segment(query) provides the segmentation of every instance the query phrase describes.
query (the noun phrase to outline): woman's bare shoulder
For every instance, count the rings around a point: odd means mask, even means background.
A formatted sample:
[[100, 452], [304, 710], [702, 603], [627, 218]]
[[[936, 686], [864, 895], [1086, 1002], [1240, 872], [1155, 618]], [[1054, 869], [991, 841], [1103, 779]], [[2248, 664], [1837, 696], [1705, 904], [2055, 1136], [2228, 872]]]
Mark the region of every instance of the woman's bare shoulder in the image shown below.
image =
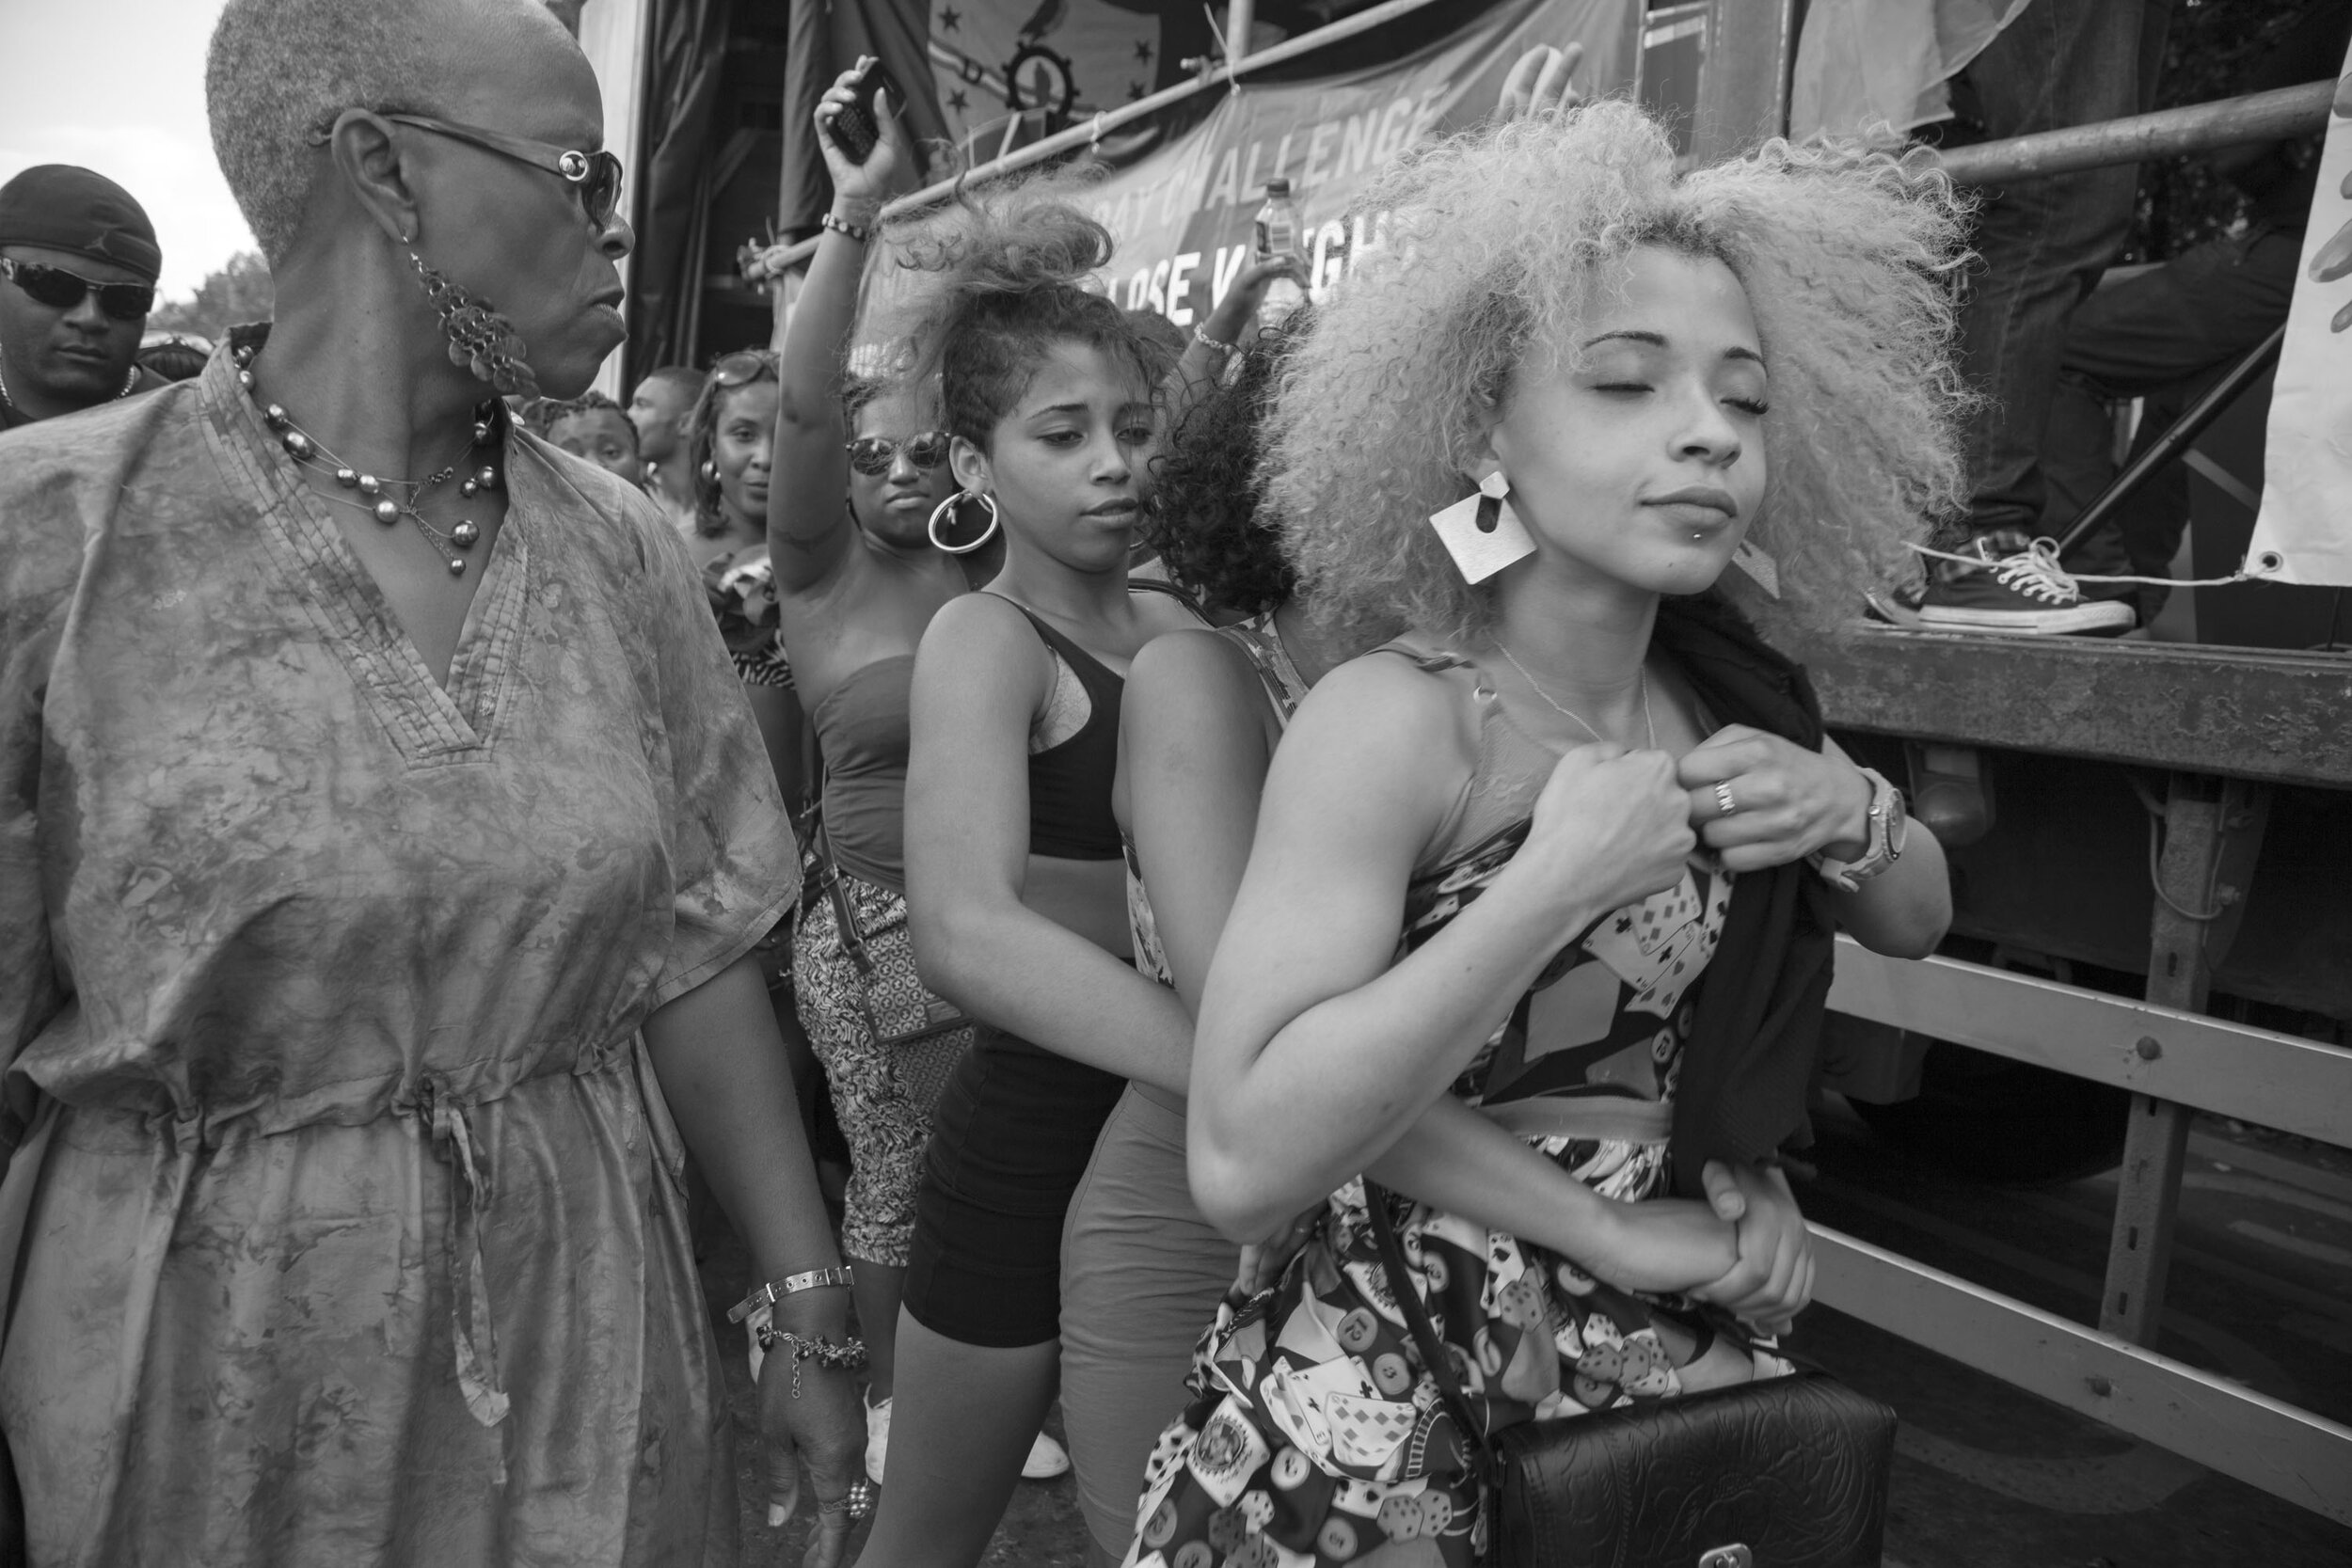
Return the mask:
[[1130, 667], [1122, 701], [1122, 714], [1132, 716], [1131, 722], [1162, 725], [1216, 725], [1241, 717], [1256, 721], [1267, 709], [1263, 688], [1246, 653], [1230, 639], [1197, 624], [1153, 637], [1136, 656]]
[[1476, 764], [1477, 726], [1463, 679], [1449, 671], [1427, 669], [1414, 658], [1376, 650], [1337, 666], [1311, 689], [1290, 723], [1278, 758], [1278, 767], [1310, 769], [1327, 779], [1383, 786], [1416, 798], [1449, 801]]

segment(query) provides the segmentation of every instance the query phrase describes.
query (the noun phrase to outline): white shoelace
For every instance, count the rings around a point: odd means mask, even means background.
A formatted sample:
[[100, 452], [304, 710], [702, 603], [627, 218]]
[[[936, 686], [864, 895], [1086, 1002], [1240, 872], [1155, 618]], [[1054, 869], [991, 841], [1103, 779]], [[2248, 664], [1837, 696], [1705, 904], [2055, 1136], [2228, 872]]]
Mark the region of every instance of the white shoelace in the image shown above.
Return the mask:
[[1920, 555], [1994, 571], [1998, 582], [2023, 594], [2058, 606], [2071, 605], [2080, 600], [2082, 583], [2145, 584], [2172, 587], [2223, 586], [2258, 579], [2242, 568], [2229, 576], [2198, 579], [2126, 575], [2070, 574], [2059, 562], [2056, 540], [2042, 536], [2032, 541], [2027, 550], [2002, 558], [1949, 552], [1914, 544], [1910, 547]]

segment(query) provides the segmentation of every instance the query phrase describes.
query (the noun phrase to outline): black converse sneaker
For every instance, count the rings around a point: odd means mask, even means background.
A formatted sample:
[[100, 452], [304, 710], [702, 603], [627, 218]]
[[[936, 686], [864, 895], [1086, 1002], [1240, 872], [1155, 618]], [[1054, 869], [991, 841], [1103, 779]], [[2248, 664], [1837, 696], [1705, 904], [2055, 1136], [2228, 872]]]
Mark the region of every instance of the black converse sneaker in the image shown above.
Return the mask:
[[1965, 552], [1978, 558], [1981, 564], [1936, 561], [1917, 617], [1922, 629], [1964, 630], [2017, 635], [2116, 635], [2133, 628], [2137, 617], [2130, 603], [2118, 599], [2088, 599], [2058, 564], [2052, 541], [2029, 539], [2015, 531], [1997, 531], [1971, 541]]

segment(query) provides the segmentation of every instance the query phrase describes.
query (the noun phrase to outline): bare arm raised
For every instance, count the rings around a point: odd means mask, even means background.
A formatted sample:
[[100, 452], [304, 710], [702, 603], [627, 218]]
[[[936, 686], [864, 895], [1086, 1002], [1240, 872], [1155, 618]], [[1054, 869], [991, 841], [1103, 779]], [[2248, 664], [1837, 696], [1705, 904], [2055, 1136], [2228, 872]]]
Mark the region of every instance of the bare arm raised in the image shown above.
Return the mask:
[[[854, 523], [846, 499], [848, 476], [841, 393], [866, 250], [865, 242], [829, 227], [822, 232], [780, 355], [781, 389], [767, 532], [778, 588], [787, 594], [807, 592], [839, 569], [850, 548]], [[834, 183], [833, 217], [849, 226], [870, 230], [907, 166], [906, 150], [886, 90], [875, 100], [881, 138], [862, 166], [850, 163], [830, 135], [832, 119], [852, 101], [857, 77], [873, 63], [869, 56], [836, 80], [817, 109], [818, 139]]]

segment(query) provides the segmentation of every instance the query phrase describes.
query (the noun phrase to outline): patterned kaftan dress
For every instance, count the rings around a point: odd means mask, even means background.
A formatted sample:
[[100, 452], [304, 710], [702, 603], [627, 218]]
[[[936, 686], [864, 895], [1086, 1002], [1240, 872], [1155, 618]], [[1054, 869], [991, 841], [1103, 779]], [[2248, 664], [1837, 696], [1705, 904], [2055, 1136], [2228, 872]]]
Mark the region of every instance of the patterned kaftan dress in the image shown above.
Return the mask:
[[651, 1011], [727, 968], [771, 927], [796, 894], [796, 863], [768, 762], [678, 534], [642, 494], [519, 432], [506, 445], [507, 506], [445, 684], [435, 678], [237, 381], [226, 346], [197, 382], [0, 437], [0, 1039], [24, 1139], [0, 1191], [0, 1253], [17, 1271], [0, 1370], [0, 1419], [23, 1490], [32, 1561], [49, 1566], [733, 1563], [736, 1505], [717, 1362], [686, 1234], [681, 1150], [638, 1032]]
[[[1223, 1307], [1196, 1355], [1190, 1406], [1164, 1433], [1146, 1476], [1129, 1568], [1468, 1568], [1486, 1546], [1475, 1468], [1411, 1342], [1370, 1231], [1360, 1180], [1333, 1194], [1309, 1242], [1272, 1290]], [[1698, 981], [1719, 941], [1734, 879], [1710, 862], [1695, 859], [1677, 886], [1608, 916], [1557, 955], [1454, 1089], [1602, 1196], [1633, 1202], [1665, 1192], [1671, 1109]], [[1391, 1214], [1464, 1388], [1491, 1430], [1679, 1394], [1678, 1371], [1720, 1334], [1748, 1342], [1730, 1323], [1683, 1301], [1637, 1296], [1599, 1281], [1551, 1251], [1400, 1197]], [[1482, 893], [1525, 841], [1531, 810], [1557, 755], [1518, 728], [1468, 660], [1399, 643], [1384, 648], [1473, 688], [1481, 735], [1478, 768], [1407, 890], [1399, 957], [1424, 943]], [[1752, 1345], [1759, 1376], [1786, 1370], [1786, 1363]]]

